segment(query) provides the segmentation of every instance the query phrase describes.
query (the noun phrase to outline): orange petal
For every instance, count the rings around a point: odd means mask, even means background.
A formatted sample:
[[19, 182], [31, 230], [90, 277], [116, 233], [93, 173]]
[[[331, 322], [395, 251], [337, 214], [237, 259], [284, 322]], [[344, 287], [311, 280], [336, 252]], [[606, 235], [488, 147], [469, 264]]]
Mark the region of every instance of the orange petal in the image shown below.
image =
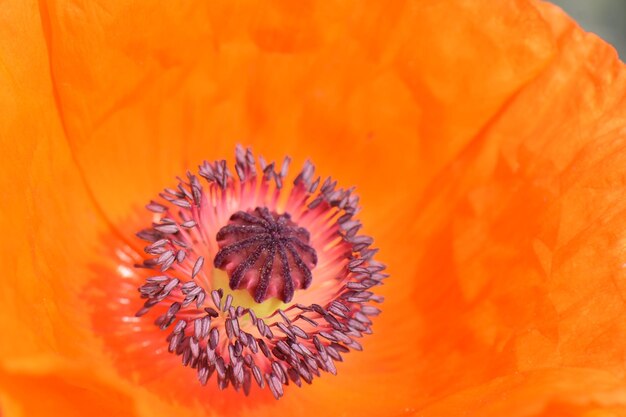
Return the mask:
[[[135, 415], [127, 393], [121, 391], [114, 381], [98, 378], [105, 360], [90, 329], [87, 305], [79, 297], [79, 292], [90, 276], [84, 260], [93, 256], [93, 244], [107, 226], [85, 186], [66, 142], [54, 99], [48, 68], [48, 55], [34, 1], [17, 4], [5, 4], [0, 19], [0, 107], [0, 139], [2, 204], [0, 208], [0, 228], [4, 234], [0, 247], [0, 260], [3, 267], [3, 281], [0, 299], [2, 310], [0, 317], [0, 414], [4, 416], [25, 415]], [[83, 364], [58, 365], [60, 355]]]
[[119, 384], [100, 374], [91, 367], [82, 367], [77, 364], [61, 364], [47, 357], [31, 358], [24, 361], [14, 361], [0, 368], [0, 383], [2, 393], [7, 399], [7, 407], [0, 400], [0, 414], [4, 408], [7, 416], [61, 416], [65, 417], [102, 416], [116, 416], [125, 417], [136, 416], [136, 407], [132, 399]]
[[435, 398], [512, 373], [561, 366], [587, 367], [623, 375], [626, 340], [624, 289], [624, 230], [626, 226], [626, 202], [623, 198], [624, 135], [626, 124], [626, 73], [614, 50], [594, 36], [584, 33], [558, 10], [544, 3], [539, 8], [544, 19], [550, 23], [561, 52], [542, 73], [514, 96], [464, 152], [433, 182], [427, 198], [414, 209], [421, 213], [412, 231], [423, 236], [415, 249], [423, 254], [413, 294], [422, 321], [421, 346], [422, 367], [418, 379], [424, 383], [416, 388]]
[[[404, 382], [414, 378], [418, 352], [415, 348], [417, 317], [407, 303], [408, 288], [414, 287], [415, 262], [411, 260], [413, 237], [402, 234], [405, 225], [414, 222], [411, 206], [431, 177], [470, 141], [503, 102], [544, 67], [555, 51], [547, 26], [533, 8], [522, 3], [493, 10], [491, 6], [466, 6], [447, 1], [436, 7], [412, 7], [410, 3], [387, 4], [354, 2], [348, 3], [310, 2], [307, 7], [293, 7], [287, 2], [238, 6], [230, 2], [200, 3], [166, 9], [135, 2], [117, 2], [104, 8], [80, 6], [69, 10], [63, 3], [43, 2], [41, 8], [55, 92], [68, 141], [94, 194], [108, 216], [118, 222], [170, 181], [170, 177], [202, 159], [229, 157], [236, 142], [250, 143], [262, 154], [275, 158], [291, 152], [298, 163], [310, 155], [323, 173], [332, 174], [347, 184], [358, 183], [366, 208], [363, 218], [372, 228], [396, 278], [389, 290], [388, 313], [383, 317], [368, 355], [353, 355], [335, 381], [311, 388], [328, 398], [335, 398], [334, 392], [347, 384], [356, 388], [348, 406], [354, 414], [398, 413], [417, 404], [413, 386]], [[442, 36], [438, 19], [446, 9], [451, 26], [462, 28], [454, 37]], [[312, 402], [331, 413], [336, 405], [334, 400], [321, 407], [314, 396], [298, 392], [293, 405]], [[482, 14], [496, 12], [505, 18], [484, 28]], [[387, 401], [376, 403], [357, 401], [365, 392], [384, 396]], [[487, 66], [493, 78], [479, 78], [473, 90], [465, 88], [466, 81], [484, 73]], [[361, 371], [374, 358], [380, 371], [363, 376]], [[433, 95], [448, 78], [447, 96]], [[461, 42], [466, 53], [462, 58], [451, 53]], [[444, 122], [458, 130], [432, 130]], [[524, 16], [524, 25], [511, 24], [520, 15]], [[414, 39], [433, 39], [415, 45]], [[375, 43], [371, 35], [380, 30]], [[404, 343], [396, 342], [401, 333]]]
[[[508, 98], [545, 67], [556, 49], [548, 27], [535, 10], [525, 2], [482, 5], [447, 1], [428, 6], [406, 2], [309, 2], [294, 4], [284, 1], [235, 3], [227, 1], [192, 2], [155, 8], [151, 2], [108, 2], [107, 7], [69, 6], [62, 2], [42, 2], [42, 15], [50, 57], [51, 72], [62, 118], [73, 150], [100, 204], [111, 217], [119, 221], [133, 204], [149, 199], [177, 173], [194, 166], [203, 159], [231, 158], [235, 143], [252, 144], [256, 151], [272, 159], [290, 153], [298, 164], [310, 156], [323, 172], [331, 173], [347, 184], [359, 184], [365, 202], [380, 207], [381, 214], [395, 210], [400, 201], [387, 198], [390, 193], [413, 201], [435, 172], [452, 159], [476, 134]], [[442, 16], [455, 31], [441, 31]], [[498, 15], [499, 19], [483, 19], [484, 14]], [[412, 194], [402, 192], [410, 186]]]
[[2, 59], [0, 63], [0, 106], [4, 109], [0, 114], [0, 152], [2, 156], [0, 183], [3, 203], [0, 208], [0, 228], [5, 236], [0, 243], [0, 256], [3, 267], [3, 284], [0, 296], [3, 312], [0, 316], [0, 332], [4, 335], [0, 344], [0, 356], [4, 358], [54, 350], [65, 351], [69, 356], [86, 349], [82, 342], [85, 330], [77, 331], [77, 325], [86, 327], [87, 317], [74, 314], [78, 287], [86, 282], [88, 277], [80, 260], [92, 255], [89, 244], [106, 227], [84, 184], [65, 139], [53, 95], [48, 69], [48, 58], [39, 18], [33, 11], [37, 7], [34, 2], [5, 5], [0, 18], [0, 48]]
[[[352, 354], [336, 379], [327, 377], [304, 390], [292, 390], [283, 401], [256, 409], [255, 414], [290, 414], [402, 415], [436, 399], [518, 372], [548, 367], [579, 366], [623, 374], [624, 340], [622, 281], [623, 250], [622, 145], [624, 134], [624, 71], [614, 52], [547, 5], [531, 2], [486, 3], [445, 1], [433, 3], [310, 3], [296, 9], [286, 1], [266, 5], [207, 2], [154, 6], [132, 2], [62, 4], [40, 1], [43, 33], [29, 9], [17, 7], [3, 13], [2, 101], [13, 112], [5, 115], [3, 153], [9, 155], [1, 185], [11, 203], [1, 221], [9, 236], [29, 236], [28, 241], [4, 242], [9, 274], [19, 278], [1, 296], [10, 314], [0, 318], [1, 330], [16, 337], [1, 347], [9, 353], [49, 351], [109, 365], [86, 319], [88, 308], [77, 294], [98, 254], [82, 242], [96, 243], [107, 228], [98, 210], [118, 224], [184, 169], [203, 159], [229, 156], [235, 142], [252, 143], [259, 152], [274, 158], [292, 152], [298, 162], [311, 155], [323, 171], [337, 176], [345, 183], [359, 183], [366, 209], [362, 216], [378, 240], [394, 278], [384, 290], [389, 299], [364, 354]], [[160, 401], [141, 409], [148, 415], [162, 411]], [[96, 206], [83, 183], [81, 172], [95, 197]]]
[[469, 389], [440, 400], [420, 411], [418, 415], [423, 417], [453, 416], [458, 415], [488, 417], [493, 416], [522, 417], [558, 416], [563, 417], [586, 416], [584, 417], [619, 416], [626, 416], [626, 387], [622, 380], [607, 372], [592, 370], [569, 368], [548, 369], [522, 373], [494, 380], [484, 385]]

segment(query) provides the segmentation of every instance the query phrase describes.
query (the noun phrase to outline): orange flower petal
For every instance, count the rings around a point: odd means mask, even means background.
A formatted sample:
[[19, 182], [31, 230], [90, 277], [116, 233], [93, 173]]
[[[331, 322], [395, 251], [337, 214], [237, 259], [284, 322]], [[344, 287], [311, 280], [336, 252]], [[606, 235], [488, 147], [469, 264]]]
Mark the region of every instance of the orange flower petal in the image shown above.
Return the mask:
[[[228, 2], [167, 9], [123, 1], [103, 7], [76, 7], [69, 11], [63, 3], [44, 2], [41, 9], [55, 94], [70, 147], [105, 213], [117, 222], [170, 181], [172, 175], [203, 159], [228, 156], [237, 141], [248, 142], [269, 158], [292, 153], [298, 162], [311, 155], [322, 171], [359, 185], [365, 206], [377, 208], [363, 213], [366, 224], [375, 224], [381, 248], [395, 263], [396, 284], [389, 287], [389, 312], [382, 319], [377, 344], [367, 347], [370, 356], [353, 355], [336, 381], [316, 388], [331, 398], [334, 390], [347, 385], [388, 398], [377, 407], [351, 400], [353, 413], [398, 413], [417, 404], [406, 400], [413, 396], [414, 386], [401, 382], [413, 379], [416, 371], [406, 364], [419, 360], [415, 344], [417, 323], [402, 289], [414, 286], [414, 262], [405, 262], [412, 249], [397, 250], [413, 238], [399, 235], [400, 225], [413, 223], [412, 205], [431, 176], [457, 154], [507, 98], [543, 68], [555, 50], [546, 25], [533, 8], [523, 5], [502, 6], [498, 13], [513, 20], [522, 12], [528, 25], [514, 25], [505, 20], [484, 28], [481, 10], [451, 2], [435, 7], [413, 9], [408, 3], [391, 8], [375, 3], [310, 3], [308, 7], [291, 8], [287, 2], [239, 7]], [[440, 38], [439, 18], [448, 9], [450, 25], [470, 29], [477, 35], [468, 39], [461, 29], [454, 38]], [[481, 50], [493, 58], [487, 64], [480, 55], [469, 53], [451, 62], [451, 50], [459, 42], [466, 43], [465, 51]], [[363, 377], [359, 371], [373, 359], [379, 360], [386, 392], [382, 392], [379, 372]], [[492, 79], [483, 79], [470, 91], [465, 82], [483, 72], [488, 65]], [[448, 78], [459, 84], [448, 84], [447, 97], [433, 95]], [[438, 39], [415, 46], [412, 31], [419, 29], [418, 39]], [[459, 131], [432, 130], [443, 122]], [[372, 45], [371, 32], [381, 30], [378, 43]], [[459, 94], [469, 102], [482, 102], [481, 106], [462, 105]], [[397, 344], [397, 333], [403, 334], [405, 344]], [[469, 73], [451, 77], [463, 67]], [[530, 28], [535, 29], [532, 38], [525, 35]], [[328, 400], [329, 413], [336, 405]], [[502, 48], [501, 39], [512, 40]], [[439, 121], [430, 120], [438, 113]]]
[[0, 332], [4, 335], [0, 344], [0, 356], [4, 358], [54, 350], [64, 351], [71, 355], [86, 348], [79, 343], [84, 333], [77, 331], [77, 325], [86, 327], [87, 317], [75, 314], [77, 288], [86, 282], [85, 266], [78, 261], [93, 254], [83, 242], [91, 242], [105, 228], [97, 207], [93, 203], [77, 170], [64, 138], [49, 78], [47, 53], [38, 16], [33, 11], [36, 6], [21, 4], [5, 5], [0, 18], [0, 106], [4, 109], [0, 115], [0, 151], [2, 158], [0, 182], [3, 203], [0, 208], [0, 222], [4, 237], [0, 243], [0, 255], [3, 268], [3, 284], [0, 296], [3, 312], [0, 316]]
[[[74, 364], [60, 364], [55, 361], [45, 357], [39, 357], [21, 361], [14, 361], [6, 367], [0, 367], [0, 383], [3, 387], [4, 394], [9, 398], [7, 409], [13, 412], [6, 415], [36, 416], [44, 415], [53, 416], [75, 417], [91, 416], [115, 416], [126, 417], [137, 416], [133, 400], [116, 381], [112, 381], [92, 370], [87, 372]], [[4, 408], [4, 404], [0, 401], [0, 411]]]
[[[107, 228], [99, 210], [88, 193], [65, 140], [54, 99], [49, 74], [47, 52], [35, 4], [5, 4], [0, 19], [0, 104], [4, 110], [0, 114], [0, 152], [2, 156], [0, 183], [3, 203], [0, 207], [0, 227], [4, 234], [0, 247], [0, 259], [3, 266], [3, 284], [0, 293], [0, 331], [2, 338], [0, 346], [0, 412], [3, 416], [24, 415], [97, 415], [101, 411], [108, 415], [135, 415], [127, 393], [121, 393], [113, 381], [104, 382], [97, 377], [100, 367], [106, 362], [91, 330], [86, 305], [79, 297], [79, 290], [90, 277], [86, 264], [78, 261], [94, 256], [91, 244]], [[89, 366], [57, 365], [58, 356], [79, 360]], [[112, 398], [120, 401], [110, 404]]]
[[607, 372], [592, 370], [569, 368], [561, 369], [548, 369], [522, 373], [493, 380], [487, 384], [466, 390], [443, 399], [427, 407], [419, 413], [420, 417], [452, 416], [457, 415], [488, 417], [492, 416], [523, 417], [558, 416], [567, 417], [582, 416], [589, 417], [612, 416], [626, 416], [626, 388], [622, 380]]
[[467, 149], [433, 182], [427, 199], [414, 209], [421, 213], [413, 231], [422, 235], [416, 250], [425, 254], [419, 263], [416, 288], [413, 294], [422, 321], [421, 338], [423, 366], [417, 379], [425, 384], [416, 388], [435, 399], [507, 374], [558, 366], [588, 367], [623, 375], [626, 340], [625, 307], [622, 287], [624, 256], [622, 231], [626, 227], [625, 204], [623, 197], [624, 131], [626, 124], [626, 73], [614, 50], [594, 36], [584, 33], [558, 10], [546, 5], [539, 7], [545, 20], [550, 23], [561, 52], [542, 73], [514, 96]]
[[[290, 153], [298, 164], [309, 156], [325, 171], [348, 183], [358, 183], [365, 200], [387, 214], [400, 203], [385, 197], [392, 193], [415, 199], [431, 177], [456, 155], [511, 96], [546, 65], [556, 49], [548, 27], [536, 11], [525, 2], [481, 5], [447, 1], [428, 6], [399, 2], [391, 7], [383, 2], [307, 2], [296, 7], [289, 1], [234, 3], [226, 1], [188, 2], [184, 8], [174, 5], [155, 8], [151, 2], [118, 1], [103, 7], [76, 6], [70, 9], [62, 2], [43, 2], [42, 18], [50, 51], [51, 73], [68, 138], [92, 188], [107, 213], [118, 220], [126, 214], [130, 205], [146, 200], [171, 180], [173, 174], [194, 166], [203, 159], [230, 157], [235, 143], [251, 144], [259, 153], [274, 159]], [[443, 16], [448, 24], [455, 31], [440, 31]], [[483, 15], [487, 13], [501, 18], [484, 21]], [[414, 193], [403, 193], [408, 185]]]
[[[0, 101], [13, 112], [0, 115], [2, 136], [16, 140], [1, 144], [4, 155], [2, 185], [10, 202], [0, 220], [8, 236], [28, 236], [27, 241], [5, 241], [1, 249], [14, 281], [0, 296], [8, 313], [0, 318], [0, 331], [15, 336], [0, 348], [9, 357], [45, 351], [110, 367], [110, 360], [90, 326], [87, 307], [79, 295], [101, 253], [95, 249], [104, 233], [131, 234], [121, 225], [174, 175], [202, 160], [230, 156], [235, 142], [249, 143], [271, 159], [291, 152], [298, 162], [311, 155], [322, 171], [359, 185], [366, 209], [363, 216], [394, 276], [383, 291], [389, 297], [364, 354], [351, 354], [336, 378], [327, 377], [305, 390], [291, 390], [284, 400], [255, 408], [255, 414], [403, 415], [441, 398], [441, 403], [427, 412], [450, 411], [511, 381], [522, 370], [548, 394], [578, 374], [564, 370], [546, 376], [537, 369], [566, 366], [586, 367], [580, 385], [565, 383], [563, 404], [569, 405], [587, 381], [619, 385], [609, 374], [623, 376], [624, 338], [622, 285], [623, 243], [622, 161], [626, 76], [613, 51], [593, 36], [584, 35], [567, 17], [540, 2], [399, 2], [390, 7], [382, 2], [309, 2], [297, 8], [285, 1], [269, 5], [204, 2], [155, 6], [136, 2], [66, 3], [40, 2], [41, 23], [32, 4], [3, 10], [2, 64]], [[2, 380], [0, 391], [18, 405], [27, 397], [19, 387], [61, 381], [62, 370], [47, 376], [25, 376], [12, 392]], [[163, 413], [163, 401], [144, 402], [139, 414]], [[97, 393], [102, 381], [80, 376], [80, 383]], [[515, 410], [517, 402], [503, 402], [501, 410]], [[524, 385], [519, 396], [539, 394]], [[138, 386], [127, 395], [142, 397]], [[112, 231], [102, 213], [118, 227]]]

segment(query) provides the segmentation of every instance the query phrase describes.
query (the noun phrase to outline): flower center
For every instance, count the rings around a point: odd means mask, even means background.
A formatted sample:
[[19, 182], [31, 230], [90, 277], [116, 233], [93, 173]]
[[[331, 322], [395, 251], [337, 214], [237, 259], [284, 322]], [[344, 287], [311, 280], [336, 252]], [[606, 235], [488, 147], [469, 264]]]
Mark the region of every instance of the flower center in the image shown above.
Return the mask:
[[296, 225], [289, 214], [278, 214], [270, 211], [265, 207], [257, 207], [254, 211], [239, 211], [232, 215], [227, 225], [220, 229], [216, 237], [220, 248], [214, 259], [214, 266], [227, 271], [230, 278], [229, 285], [231, 289], [248, 289], [256, 302], [261, 303], [269, 297], [279, 298], [286, 303], [290, 302], [294, 295], [295, 289], [305, 289], [310, 286], [312, 279], [311, 269], [317, 264], [317, 253], [309, 244], [310, 235], [307, 230]]
[[[168, 332], [158, 343], [165, 344], [167, 352], [179, 356], [184, 366], [194, 369], [201, 384], [205, 386], [214, 374], [219, 390], [230, 386], [249, 395], [254, 381], [261, 388], [267, 387], [276, 398], [282, 397], [284, 385], [310, 383], [324, 372], [336, 373], [335, 361], [341, 361], [343, 353], [362, 348], [356, 339], [371, 332], [371, 318], [381, 311], [374, 305], [383, 301], [373, 290], [388, 276], [383, 273], [384, 265], [374, 260], [373, 238], [359, 234], [362, 225], [355, 218], [358, 200], [351, 189], [339, 189], [331, 179], [313, 179], [314, 167], [308, 162], [290, 187], [284, 187], [289, 159], [277, 171], [274, 163], [268, 164], [260, 157], [258, 166], [251, 152], [237, 148], [234, 177], [224, 161], [201, 164], [199, 174], [206, 183], [191, 173], [174, 188], [167, 188], [160, 196], [163, 201], [153, 201], [146, 207], [153, 213], [151, 226], [139, 232], [137, 236], [148, 242], [143, 260], [134, 272], [124, 265], [126, 276], [144, 279], [138, 289], [144, 305], [136, 314], [140, 324], [154, 323], [160, 329]], [[151, 349], [145, 355], [161, 355], [161, 350]], [[132, 332], [143, 328], [133, 321]]]

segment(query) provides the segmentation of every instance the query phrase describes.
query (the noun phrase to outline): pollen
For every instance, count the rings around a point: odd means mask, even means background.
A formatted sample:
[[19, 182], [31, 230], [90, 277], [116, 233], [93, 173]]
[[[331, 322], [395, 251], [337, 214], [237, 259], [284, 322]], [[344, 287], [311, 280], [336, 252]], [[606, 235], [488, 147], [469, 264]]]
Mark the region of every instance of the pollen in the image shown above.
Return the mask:
[[372, 332], [372, 317], [381, 313], [377, 305], [384, 300], [375, 291], [387, 276], [384, 265], [374, 259], [373, 238], [359, 233], [362, 225], [355, 217], [359, 209], [354, 189], [338, 188], [335, 181], [314, 176], [314, 166], [308, 161], [287, 187], [289, 157], [279, 166], [254, 157], [251, 151], [237, 147], [233, 174], [225, 161], [203, 162], [197, 175], [190, 172], [173, 188], [168, 188], [146, 206], [152, 213], [152, 224], [136, 234], [146, 242], [144, 259], [136, 267], [145, 277], [138, 291], [145, 304], [136, 314], [137, 320], [153, 322], [163, 333], [162, 344], [170, 354], [179, 356], [182, 365], [195, 371], [199, 384], [207, 385], [212, 378], [220, 389], [231, 388], [249, 395], [254, 385], [270, 391], [276, 399], [283, 396], [287, 385], [309, 384], [324, 373], [336, 374], [336, 364], [350, 350], [361, 350], [360, 338]]

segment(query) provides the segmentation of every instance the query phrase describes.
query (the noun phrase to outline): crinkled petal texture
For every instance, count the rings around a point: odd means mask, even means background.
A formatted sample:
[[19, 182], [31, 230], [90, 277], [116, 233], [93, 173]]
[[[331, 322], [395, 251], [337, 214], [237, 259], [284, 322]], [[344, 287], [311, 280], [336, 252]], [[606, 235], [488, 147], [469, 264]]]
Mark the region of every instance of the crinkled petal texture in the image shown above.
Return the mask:
[[[531, 1], [212, 1], [23, 1], [4, 3], [0, 15], [0, 135], [3, 202], [1, 206], [3, 283], [0, 295], [0, 414], [8, 416], [64, 415], [183, 416], [214, 415], [475, 416], [626, 415], [626, 239], [626, 177], [626, 71], [611, 47], [579, 28], [559, 10], [546, 3]], [[101, 249], [129, 239], [128, 219], [176, 175], [206, 159], [230, 158], [239, 141], [272, 160], [290, 153], [299, 164], [310, 157], [322, 172], [359, 187], [366, 233], [373, 235], [392, 276], [383, 290], [387, 300], [362, 353], [349, 354], [335, 377], [326, 376], [301, 389], [290, 389], [281, 401], [259, 401], [241, 396], [225, 404], [213, 398], [167, 398], [119, 371], [119, 353], [107, 347], [91, 322], [94, 308], [82, 295], [104, 277], [93, 277], [107, 268]]]

